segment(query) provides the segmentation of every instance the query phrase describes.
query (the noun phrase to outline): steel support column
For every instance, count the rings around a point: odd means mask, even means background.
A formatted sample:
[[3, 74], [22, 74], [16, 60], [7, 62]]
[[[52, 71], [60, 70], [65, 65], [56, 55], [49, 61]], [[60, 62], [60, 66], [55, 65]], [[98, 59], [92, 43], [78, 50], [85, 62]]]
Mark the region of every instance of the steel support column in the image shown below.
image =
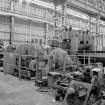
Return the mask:
[[62, 4], [62, 26], [63, 28], [66, 24], [65, 17], [66, 13], [67, 3], [66, 2]]
[[30, 36], [29, 43], [31, 44], [32, 37], [31, 28], [31, 21], [29, 19], [29, 38]]
[[11, 45], [13, 41], [14, 33], [14, 16], [10, 16], [10, 33], [9, 44]]
[[90, 61], [90, 56], [88, 56], [88, 65], [89, 67], [91, 62]]
[[[10, 16], [10, 33], [9, 44], [11, 45], [13, 41], [14, 31], [14, 16]], [[14, 0], [11, 0], [10, 3], [11, 8], [10, 6], [11, 9], [11, 12], [13, 12], [13, 10]]]
[[54, 37], [58, 37], [56, 35], [56, 33], [57, 21], [58, 21], [57, 18], [57, 7], [56, 9], [57, 5], [55, 3], [55, 5], [54, 12], [55, 10], [54, 19]]
[[101, 41], [102, 49], [103, 51], [103, 46], [104, 48], [103, 43], [104, 35], [102, 33], [101, 37]]
[[92, 32], [91, 27], [91, 16], [89, 16], [89, 28], [90, 34]]
[[48, 32], [49, 24], [47, 23], [45, 23], [45, 43], [47, 46], [48, 40], [47, 41], [48, 38]]
[[100, 41], [99, 41], [100, 29], [100, 15], [97, 16], [97, 17], [96, 30], [96, 51], [101, 49], [99, 47]]
[[61, 36], [59, 38], [61, 37], [60, 41], [62, 41], [62, 38], [64, 34], [63, 29], [65, 29], [66, 24], [67, 26], [66, 21], [66, 13], [67, 3], [65, 2], [63, 3], [62, 4], [62, 28], [61, 26], [62, 31]]

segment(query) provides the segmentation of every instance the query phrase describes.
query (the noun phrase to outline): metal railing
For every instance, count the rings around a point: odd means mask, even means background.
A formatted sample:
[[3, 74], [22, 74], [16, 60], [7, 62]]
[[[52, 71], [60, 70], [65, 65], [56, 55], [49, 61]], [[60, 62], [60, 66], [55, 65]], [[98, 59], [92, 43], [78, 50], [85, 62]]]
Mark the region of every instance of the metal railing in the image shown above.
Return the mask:
[[105, 5], [104, 1], [99, 0], [101, 1], [97, 0], [68, 0], [71, 2], [75, 2], [75, 1], [88, 6], [96, 9], [102, 12], [105, 12]]
[[16, 2], [13, 0], [0, 0], [0, 10], [2, 11], [15, 13], [21, 15], [27, 16], [30, 17], [34, 17], [32, 18], [36, 17], [43, 20], [48, 20], [52, 21], [51, 17], [50, 16], [50, 12], [47, 12], [49, 11], [45, 8], [42, 8], [42, 7], [35, 5], [37, 6], [33, 7], [27, 4], [23, 4], [18, 2]]
[[[27, 16], [36, 17], [41, 19], [45, 19], [52, 20], [52, 15], [54, 11], [52, 13], [52, 10], [50, 10], [44, 7], [37, 6], [37, 5], [34, 7], [31, 6], [27, 4], [27, 5], [17, 2], [16, 2], [12, 0], [0, 0], [0, 10], [5, 11], [9, 11], [15, 13], [22, 14]], [[92, 1], [88, 0], [75, 0], [79, 2], [87, 5], [97, 9], [103, 12], [105, 12], [105, 3], [99, 2], [95, 0], [90, 0]], [[73, 1], [74, 3], [74, 0]]]

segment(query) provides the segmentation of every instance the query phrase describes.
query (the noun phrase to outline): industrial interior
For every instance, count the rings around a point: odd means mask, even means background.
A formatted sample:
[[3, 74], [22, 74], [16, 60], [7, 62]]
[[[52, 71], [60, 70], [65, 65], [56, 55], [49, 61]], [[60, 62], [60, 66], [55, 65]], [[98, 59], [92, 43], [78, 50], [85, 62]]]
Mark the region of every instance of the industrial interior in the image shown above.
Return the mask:
[[0, 105], [105, 105], [105, 0], [0, 0]]

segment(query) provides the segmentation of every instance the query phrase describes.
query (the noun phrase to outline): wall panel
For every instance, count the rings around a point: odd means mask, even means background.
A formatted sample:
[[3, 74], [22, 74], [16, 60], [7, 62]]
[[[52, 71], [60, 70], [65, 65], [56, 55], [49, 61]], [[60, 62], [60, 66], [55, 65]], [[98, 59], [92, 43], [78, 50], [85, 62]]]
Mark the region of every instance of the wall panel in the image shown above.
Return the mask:
[[2, 32], [0, 32], [0, 40], [7, 40], [8, 42], [9, 38], [10, 33]]
[[29, 27], [17, 26], [15, 26], [14, 31], [16, 33], [27, 35], [29, 35]]
[[0, 16], [0, 40], [1, 40], [5, 41], [4, 46], [5, 44], [5, 43], [9, 43], [10, 33], [10, 17], [4, 16]]
[[0, 24], [0, 32], [10, 32], [10, 26], [8, 25]]
[[27, 42], [28, 41], [29, 43], [30, 39], [31, 36], [31, 40], [36, 40], [36, 39], [40, 40], [40, 39], [44, 40], [45, 34], [45, 24], [43, 23], [44, 24], [36, 22], [31, 22], [31, 24], [28, 20], [24, 20], [16, 18], [15, 17], [14, 31], [14, 40], [16, 41]]
[[15, 18], [14, 23], [14, 33], [24, 34], [25, 36], [25, 34], [29, 35], [29, 22], [27, 20], [23, 20], [21, 19]]
[[41, 39], [43, 43], [44, 42], [45, 36], [45, 24], [43, 23], [38, 23], [32, 22], [31, 27], [31, 35], [32, 43], [40, 43], [40, 41]]
[[29, 35], [20, 34], [16, 34], [15, 32], [14, 37], [15, 41], [29, 41]]
[[18, 19], [20, 18], [15, 18], [14, 21], [14, 41], [23, 41], [24, 42], [29, 41], [29, 21], [28, 20]]
[[36, 35], [43, 36], [45, 35], [45, 25], [40, 23], [36, 23], [32, 22], [31, 27], [31, 31], [32, 35]]

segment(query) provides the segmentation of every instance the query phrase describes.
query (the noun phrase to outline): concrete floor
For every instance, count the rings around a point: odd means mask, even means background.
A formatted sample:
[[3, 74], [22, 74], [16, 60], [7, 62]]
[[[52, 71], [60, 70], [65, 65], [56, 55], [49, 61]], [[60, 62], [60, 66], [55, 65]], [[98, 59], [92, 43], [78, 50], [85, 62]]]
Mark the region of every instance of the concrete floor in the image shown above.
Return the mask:
[[58, 103], [54, 101], [54, 96], [53, 98], [52, 92], [46, 93], [36, 91], [37, 89], [38, 88], [34, 86], [34, 82], [32, 81], [21, 80], [21, 81], [17, 78], [10, 75], [4, 75], [4, 74], [0, 72], [0, 105], [61, 105], [61, 103]]

